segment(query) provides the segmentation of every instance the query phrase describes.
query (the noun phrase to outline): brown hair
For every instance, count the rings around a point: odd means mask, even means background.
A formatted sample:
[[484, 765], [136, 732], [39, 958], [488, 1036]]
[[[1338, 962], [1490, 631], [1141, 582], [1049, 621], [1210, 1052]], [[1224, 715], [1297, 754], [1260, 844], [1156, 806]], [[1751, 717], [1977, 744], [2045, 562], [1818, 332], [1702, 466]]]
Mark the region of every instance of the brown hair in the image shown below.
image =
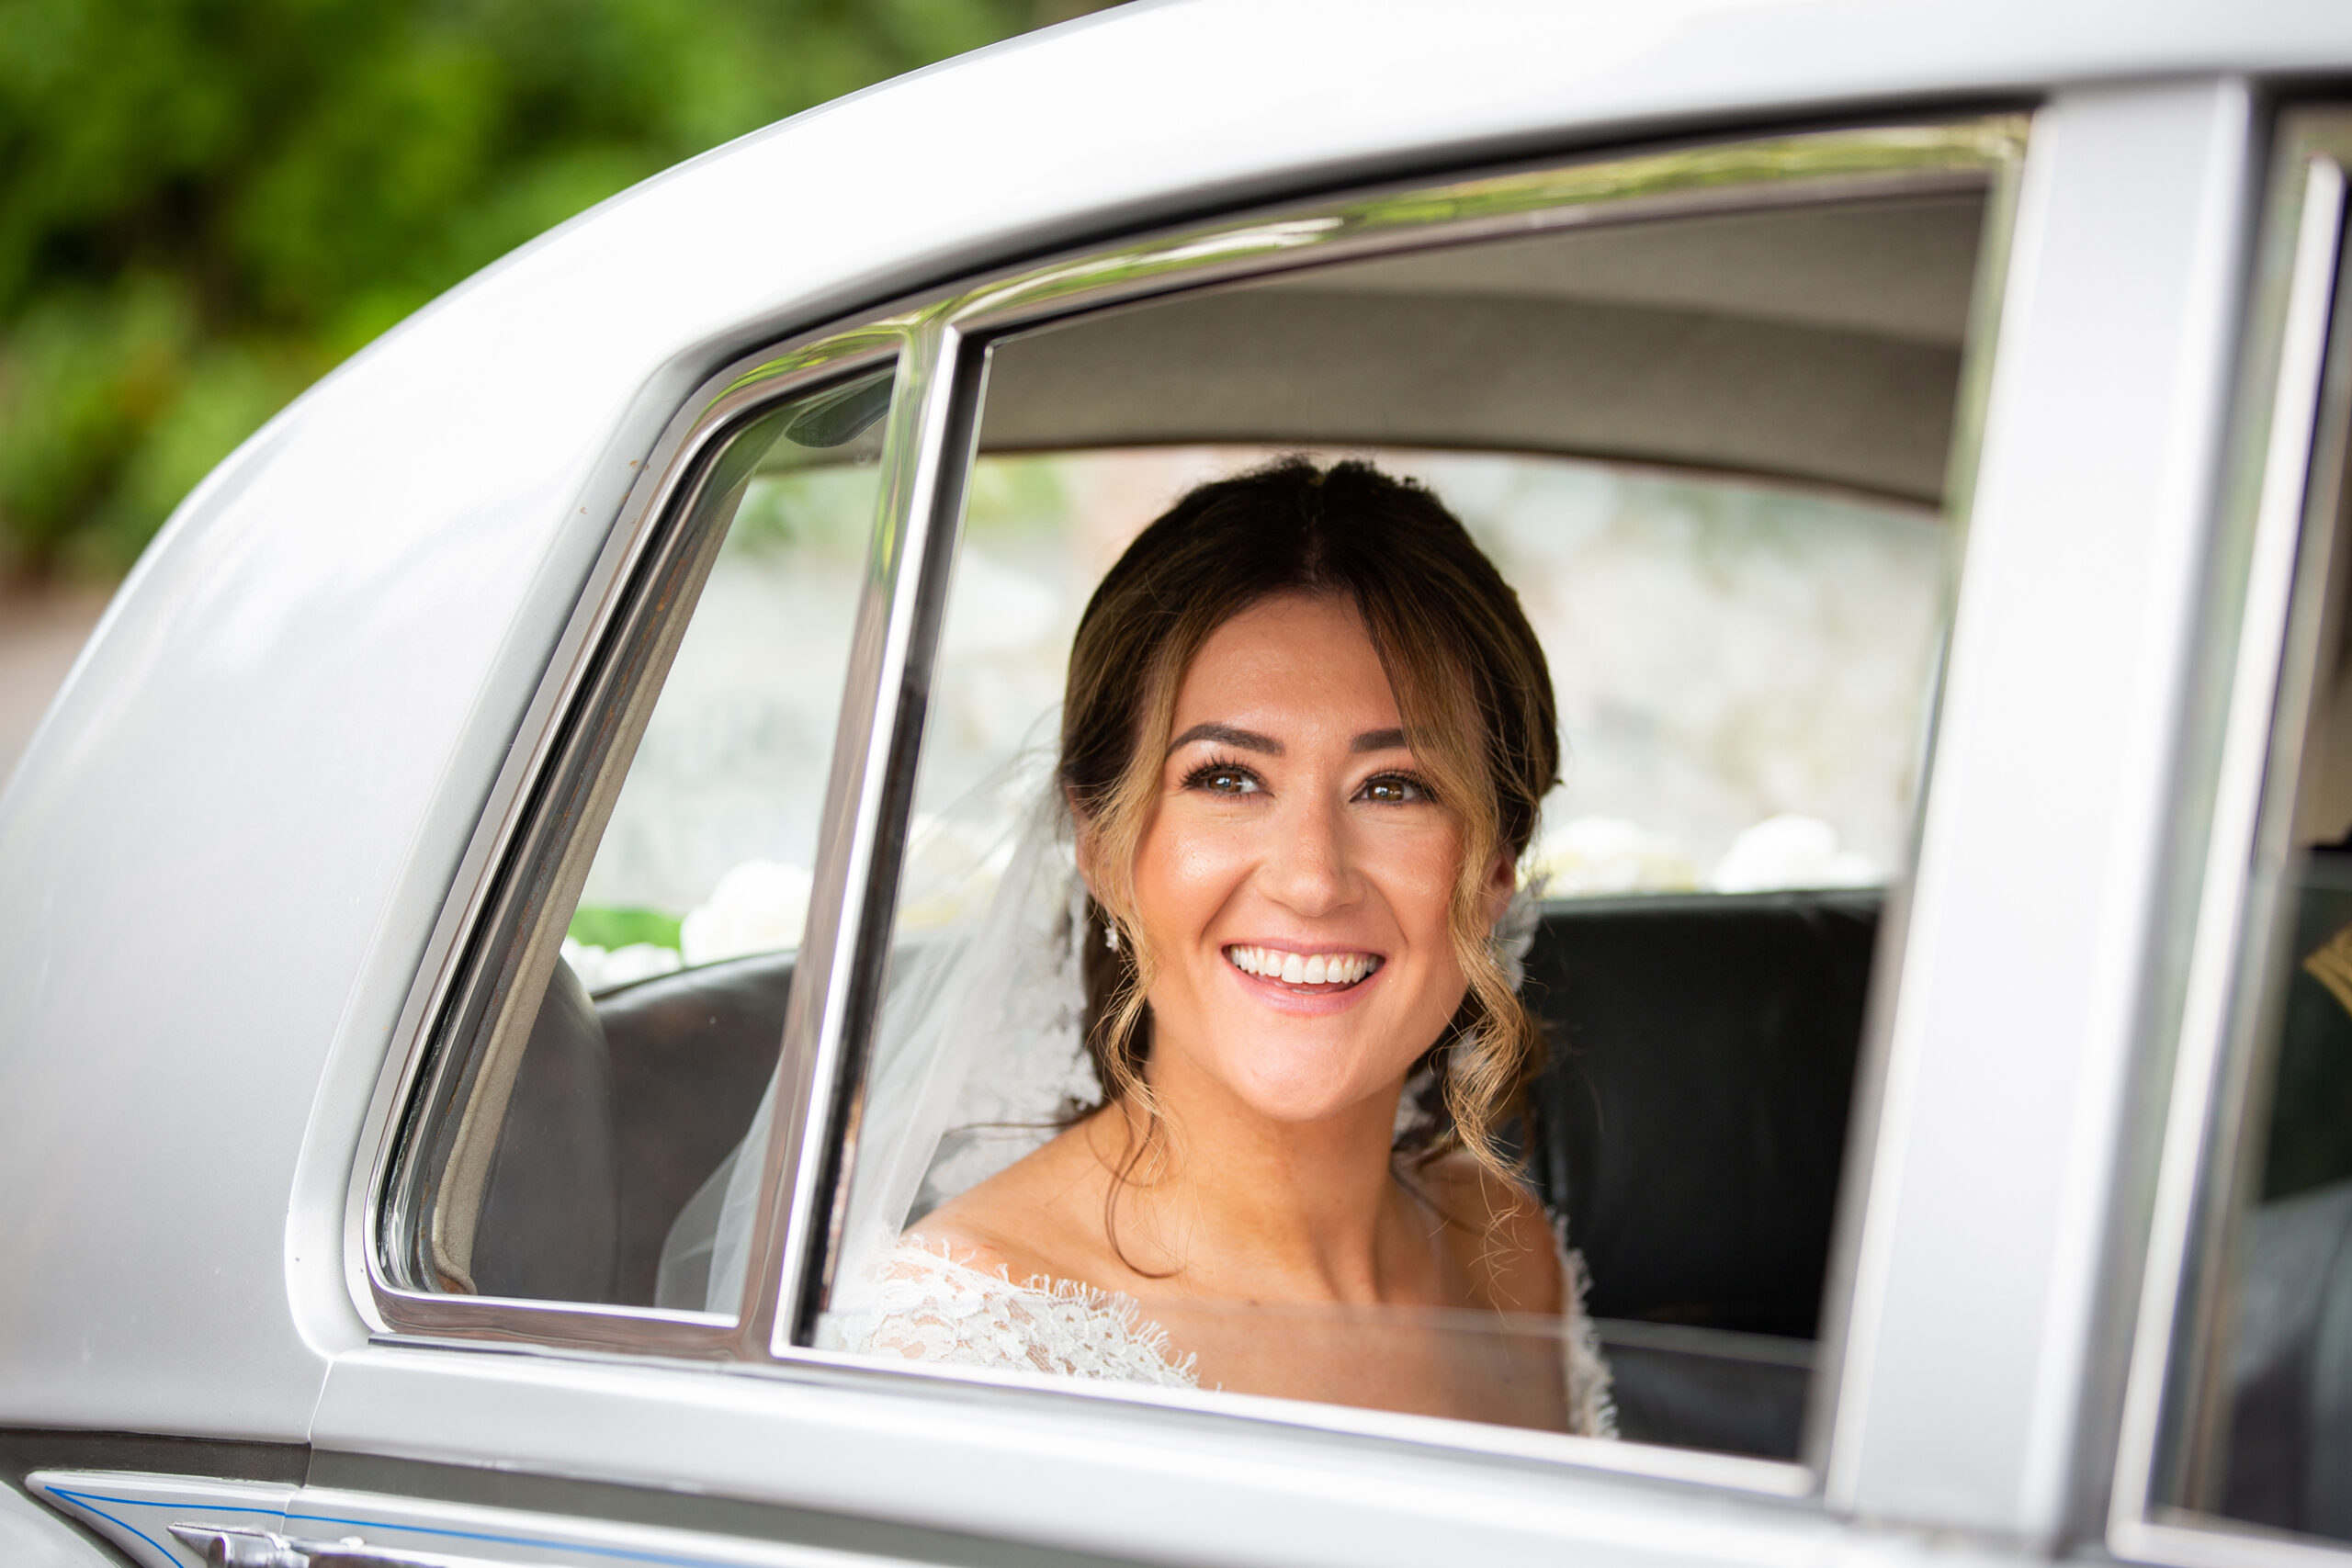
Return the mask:
[[[1542, 1059], [1541, 1031], [1493, 953], [1483, 904], [1495, 856], [1523, 854], [1558, 767], [1555, 705], [1545, 658], [1511, 588], [1433, 493], [1354, 460], [1322, 468], [1298, 457], [1193, 490], [1138, 536], [1097, 588], [1076, 633], [1062, 717], [1060, 780], [1091, 844], [1097, 883], [1080, 932], [1086, 991], [1085, 1042], [1105, 1099], [1142, 1116], [1147, 1145], [1158, 1122], [1142, 1071], [1153, 1041], [1148, 1000], [1155, 963], [1121, 913], [1131, 907], [1133, 861], [1160, 780], [1178, 686], [1195, 654], [1216, 627], [1261, 600], [1290, 593], [1343, 597], [1358, 609], [1389, 680], [1412, 748], [1437, 800], [1459, 823], [1464, 850], [1449, 911], [1453, 947], [1469, 987], [1461, 1008], [1416, 1067], [1422, 1116], [1398, 1146], [1423, 1161], [1460, 1148], [1499, 1175], [1511, 1170], [1497, 1133], [1518, 1111]], [[1114, 949], [1104, 939], [1114, 919], [1120, 933]], [[1143, 1151], [1132, 1146], [1123, 1179]]]

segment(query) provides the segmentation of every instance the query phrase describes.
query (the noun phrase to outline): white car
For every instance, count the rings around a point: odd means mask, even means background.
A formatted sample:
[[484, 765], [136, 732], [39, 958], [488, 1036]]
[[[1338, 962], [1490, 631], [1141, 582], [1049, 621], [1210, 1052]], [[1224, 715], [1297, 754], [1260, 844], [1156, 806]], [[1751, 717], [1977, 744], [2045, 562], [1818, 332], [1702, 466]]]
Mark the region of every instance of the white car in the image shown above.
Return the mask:
[[[1065, 25], [822, 107], [684, 165], [586, 214], [426, 309], [292, 405], [192, 494], [121, 591], [0, 798], [0, 1553], [40, 1564], [1788, 1563], [2115, 1559], [2198, 1568], [2352, 1562], [2352, 294], [2344, 294], [2352, 11], [2338, 0], [1653, 0], [1638, 5], [1172, 0]], [[1433, 487], [1513, 581], [1554, 668], [1570, 768], [1531, 857], [1529, 982], [1555, 1046], [1518, 1148], [1590, 1271], [1589, 1311], [1614, 1376], [1618, 1439], [1202, 1388], [1079, 1382], [854, 1355], [826, 1325], [856, 1238], [1015, 1155], [1077, 1077], [970, 1063], [932, 1100], [894, 1078], [891, 1024], [925, 944], [995, 895], [1014, 779], [1057, 696], [1077, 609], [1127, 537], [1188, 484], [1297, 450], [1362, 454]], [[879, 1173], [932, 1118], [902, 1191]]]

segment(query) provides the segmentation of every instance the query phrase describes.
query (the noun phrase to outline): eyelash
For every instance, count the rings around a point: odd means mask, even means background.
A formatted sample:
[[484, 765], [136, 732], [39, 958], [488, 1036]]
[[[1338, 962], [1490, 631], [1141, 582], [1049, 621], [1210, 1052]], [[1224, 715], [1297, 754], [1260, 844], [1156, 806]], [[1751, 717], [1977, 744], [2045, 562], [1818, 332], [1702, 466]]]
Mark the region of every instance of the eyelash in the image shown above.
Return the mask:
[[1238, 795], [1263, 789], [1262, 782], [1253, 771], [1239, 763], [1225, 760], [1213, 760], [1203, 764], [1186, 775], [1182, 787], [1187, 790], [1207, 789], [1209, 781], [1222, 775], [1233, 775], [1247, 781], [1253, 789], [1238, 791], [1212, 790], [1208, 792], [1223, 795]]
[[1410, 773], [1390, 772], [1375, 775], [1366, 781], [1357, 793], [1362, 794], [1378, 785], [1388, 784], [1398, 786], [1412, 793], [1407, 801], [1384, 804], [1419, 804], [1433, 801], [1433, 794], [1424, 781]]
[[[1203, 790], [1222, 795], [1242, 795], [1263, 790], [1263, 784], [1254, 771], [1240, 763], [1226, 760], [1211, 760], [1190, 772], [1182, 783], [1185, 790]], [[1388, 771], [1366, 780], [1357, 792], [1359, 795], [1379, 785], [1394, 785], [1410, 793], [1407, 800], [1382, 804], [1418, 804], [1430, 802], [1434, 796], [1424, 781], [1410, 773]], [[1210, 790], [1210, 782], [1221, 776], [1231, 776], [1247, 782], [1250, 788], [1239, 790]]]

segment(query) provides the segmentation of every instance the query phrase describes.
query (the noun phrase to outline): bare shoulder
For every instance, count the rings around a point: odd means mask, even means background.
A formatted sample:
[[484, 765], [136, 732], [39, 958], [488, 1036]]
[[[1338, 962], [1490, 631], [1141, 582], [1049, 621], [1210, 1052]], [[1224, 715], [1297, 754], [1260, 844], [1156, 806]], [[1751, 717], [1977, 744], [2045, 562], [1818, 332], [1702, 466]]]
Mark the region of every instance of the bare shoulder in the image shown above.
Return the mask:
[[1445, 1216], [1458, 1253], [1481, 1297], [1490, 1305], [1509, 1311], [1551, 1314], [1562, 1312], [1566, 1296], [1552, 1221], [1538, 1200], [1522, 1185], [1490, 1171], [1466, 1154], [1455, 1153], [1409, 1172], [1415, 1189]]
[[987, 1274], [1001, 1273], [1017, 1282], [1037, 1271], [1020, 1257], [1020, 1247], [1009, 1244], [985, 1223], [985, 1217], [955, 1213], [946, 1205], [916, 1223], [904, 1235], [901, 1241], [960, 1265]]
[[1065, 1277], [1076, 1237], [1067, 1234], [1083, 1209], [1083, 1190], [1090, 1167], [1075, 1128], [931, 1212], [909, 1230], [908, 1236], [944, 1253], [955, 1261], [990, 1273], [1001, 1271], [1015, 1283]]

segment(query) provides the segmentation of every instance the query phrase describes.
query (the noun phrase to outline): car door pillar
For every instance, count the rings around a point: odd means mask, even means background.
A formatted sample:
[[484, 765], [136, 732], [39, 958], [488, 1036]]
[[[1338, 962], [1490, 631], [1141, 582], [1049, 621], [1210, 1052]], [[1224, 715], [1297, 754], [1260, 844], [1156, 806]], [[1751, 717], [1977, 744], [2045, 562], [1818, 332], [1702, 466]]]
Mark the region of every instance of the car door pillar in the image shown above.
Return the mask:
[[2251, 178], [2253, 98], [2243, 81], [2217, 77], [2062, 91], [2036, 118], [2026, 164], [1965, 540], [1965, 560], [1905, 940], [1902, 984], [1887, 1033], [1875, 1148], [1848, 1261], [1853, 1281], [1825, 1483], [1831, 1505], [1870, 1517], [2056, 1544], [2078, 1520], [2082, 1447], [2121, 1375], [2129, 1269], [2144, 1216], [2120, 1213], [2119, 1178], [2134, 1148], [2126, 1114], [2141, 1064], [2156, 903], [2175, 825], [2176, 778], [2200, 612], [2239, 308]]

